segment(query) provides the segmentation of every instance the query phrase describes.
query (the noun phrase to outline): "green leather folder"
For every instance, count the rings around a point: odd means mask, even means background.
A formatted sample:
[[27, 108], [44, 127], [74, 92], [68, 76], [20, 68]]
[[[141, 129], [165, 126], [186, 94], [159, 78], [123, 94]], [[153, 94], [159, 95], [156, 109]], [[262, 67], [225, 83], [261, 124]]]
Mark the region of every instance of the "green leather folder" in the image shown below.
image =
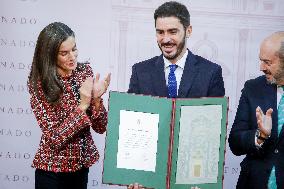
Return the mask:
[[[221, 189], [223, 186], [223, 175], [225, 152], [225, 146], [227, 126], [227, 116], [228, 100], [226, 97], [210, 98], [173, 99], [139, 95], [117, 92], [110, 92], [108, 118], [108, 122], [105, 145], [105, 149], [103, 171], [103, 183], [115, 185], [128, 185], [131, 183], [137, 182], [148, 188], [163, 189], [189, 189], [194, 186], [198, 186], [202, 189]], [[124, 138], [124, 133], [119, 132], [120, 130], [122, 111], [134, 113], [145, 113], [148, 115], [158, 115], [158, 131], [156, 143], [156, 148], [154, 169], [150, 170], [143, 170], [135, 168], [118, 166], [119, 137]], [[144, 161], [139, 162], [133, 162], [143, 166]], [[125, 136], [128, 135], [126, 130]], [[131, 144], [130, 146], [136, 146]]]

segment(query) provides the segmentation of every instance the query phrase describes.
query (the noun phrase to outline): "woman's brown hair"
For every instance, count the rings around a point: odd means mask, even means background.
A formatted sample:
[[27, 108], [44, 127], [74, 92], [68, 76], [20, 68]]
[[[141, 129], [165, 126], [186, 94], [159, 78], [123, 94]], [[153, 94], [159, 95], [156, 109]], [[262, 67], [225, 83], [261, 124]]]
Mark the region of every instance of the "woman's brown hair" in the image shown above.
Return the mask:
[[38, 83], [40, 83], [44, 94], [46, 99], [52, 104], [57, 103], [63, 91], [63, 88], [57, 76], [57, 57], [60, 46], [69, 36], [75, 37], [74, 32], [66, 25], [62, 23], [58, 22], [54, 22], [45, 27], [40, 33], [38, 37], [33, 58], [32, 66], [28, 80], [28, 84], [32, 87], [34, 91], [38, 94]]

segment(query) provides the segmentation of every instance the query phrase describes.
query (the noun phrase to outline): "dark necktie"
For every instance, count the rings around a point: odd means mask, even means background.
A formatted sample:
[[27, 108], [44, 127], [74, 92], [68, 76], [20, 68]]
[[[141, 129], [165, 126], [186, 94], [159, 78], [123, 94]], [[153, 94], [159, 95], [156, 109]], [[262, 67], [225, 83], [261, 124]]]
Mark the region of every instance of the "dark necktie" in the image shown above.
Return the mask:
[[177, 65], [173, 64], [168, 67], [170, 67], [170, 71], [168, 77], [168, 96], [169, 98], [173, 98], [177, 97], [177, 83], [175, 73], [174, 73], [177, 67]]

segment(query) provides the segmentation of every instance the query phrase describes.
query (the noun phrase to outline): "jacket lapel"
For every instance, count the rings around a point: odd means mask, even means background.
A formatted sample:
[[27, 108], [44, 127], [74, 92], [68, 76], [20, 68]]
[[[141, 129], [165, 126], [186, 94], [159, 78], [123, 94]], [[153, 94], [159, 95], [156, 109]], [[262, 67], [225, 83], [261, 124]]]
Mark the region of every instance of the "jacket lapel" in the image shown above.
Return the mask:
[[[263, 89], [265, 90], [264, 92], [268, 95], [267, 98], [269, 101], [268, 103], [271, 105], [267, 106], [267, 110], [269, 108], [271, 108], [273, 109], [272, 118], [272, 126], [275, 125], [275, 127], [272, 127], [271, 135], [273, 135], [277, 136], [278, 119], [277, 102], [277, 89], [276, 85], [266, 84], [268, 85], [268, 89]], [[273, 104], [270, 104], [271, 103]]]
[[[261, 87], [262, 93], [263, 93], [267, 94], [266, 95], [265, 99], [266, 98], [264, 102], [266, 111], [267, 109], [271, 108], [273, 109], [272, 118], [272, 124], [271, 137], [275, 139], [275, 143], [273, 144], [277, 145], [278, 141], [279, 143], [278, 132], [278, 119], [277, 102], [277, 87], [278, 86], [269, 84], [265, 81], [266, 82], [265, 86], [267, 87], [263, 87], [259, 86], [260, 89]], [[279, 136], [281, 136], [281, 132], [280, 134]], [[283, 132], [282, 133], [283, 135]]]
[[154, 92], [156, 96], [166, 97], [168, 92], [167, 91], [167, 87], [165, 77], [164, 64], [163, 57], [164, 56], [160, 55], [157, 60], [154, 64], [153, 70], [152, 68], [151, 70], [151, 74]]
[[198, 63], [195, 57], [191, 52], [192, 51], [188, 51], [188, 55], [186, 59], [185, 65], [183, 73], [179, 87], [178, 96], [179, 98], [183, 98], [190, 97], [186, 94], [188, 94], [191, 88], [195, 78], [198, 72], [198, 67], [197, 63]]
[[282, 140], [284, 137], [284, 125], [282, 125], [282, 128], [279, 135], [278, 141]]

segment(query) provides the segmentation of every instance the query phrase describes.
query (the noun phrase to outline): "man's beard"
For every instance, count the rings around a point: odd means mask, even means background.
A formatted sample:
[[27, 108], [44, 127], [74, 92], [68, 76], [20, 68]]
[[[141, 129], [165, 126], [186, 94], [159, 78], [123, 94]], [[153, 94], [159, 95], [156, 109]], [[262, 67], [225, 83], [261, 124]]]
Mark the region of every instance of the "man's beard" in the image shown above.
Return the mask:
[[177, 58], [181, 53], [185, 46], [186, 35], [184, 35], [182, 42], [177, 46], [177, 50], [175, 54], [171, 56], [169, 55], [164, 54], [163, 49], [162, 51], [162, 46], [166, 45], [171, 45], [172, 43], [170, 42], [161, 44], [161, 46], [159, 45], [158, 45], [164, 57], [169, 60], [173, 60]]
[[267, 80], [268, 83], [273, 84], [279, 84], [284, 82], [284, 65], [280, 64], [279, 67], [279, 68], [274, 75], [271, 80]]

